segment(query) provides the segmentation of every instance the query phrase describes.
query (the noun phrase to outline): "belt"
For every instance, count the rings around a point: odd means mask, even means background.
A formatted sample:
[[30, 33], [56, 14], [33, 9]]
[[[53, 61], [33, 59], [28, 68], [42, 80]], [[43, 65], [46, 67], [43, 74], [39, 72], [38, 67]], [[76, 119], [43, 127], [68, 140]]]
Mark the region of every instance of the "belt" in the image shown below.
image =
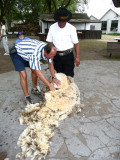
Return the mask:
[[4, 35], [1, 37], [6, 37], [8, 35]]
[[74, 50], [72, 48], [64, 51], [57, 51], [57, 53], [59, 56], [63, 56], [68, 54], [72, 52]]

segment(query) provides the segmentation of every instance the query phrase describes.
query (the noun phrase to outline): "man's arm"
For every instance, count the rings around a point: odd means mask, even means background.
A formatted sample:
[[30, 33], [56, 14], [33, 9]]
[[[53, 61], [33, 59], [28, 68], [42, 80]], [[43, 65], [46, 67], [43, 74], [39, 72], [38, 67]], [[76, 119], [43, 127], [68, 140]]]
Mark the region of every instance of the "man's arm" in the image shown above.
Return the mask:
[[75, 44], [74, 43], [75, 53], [76, 55], [74, 63], [75, 63], [77, 67], [80, 65], [80, 61], [79, 50], [79, 43]]
[[53, 64], [53, 62], [49, 62], [48, 65], [49, 63], [49, 67], [51, 74], [52, 77], [55, 77], [55, 72]]
[[53, 76], [52, 80], [55, 84], [59, 86], [61, 83], [55, 76], [55, 70], [54, 69], [53, 62], [51, 62], [50, 64], [49, 62], [49, 67], [51, 74], [52, 78]]
[[36, 74], [44, 84], [48, 86], [51, 91], [55, 91], [56, 90], [54, 86], [50, 84], [50, 83], [44, 76], [40, 70], [34, 70]]

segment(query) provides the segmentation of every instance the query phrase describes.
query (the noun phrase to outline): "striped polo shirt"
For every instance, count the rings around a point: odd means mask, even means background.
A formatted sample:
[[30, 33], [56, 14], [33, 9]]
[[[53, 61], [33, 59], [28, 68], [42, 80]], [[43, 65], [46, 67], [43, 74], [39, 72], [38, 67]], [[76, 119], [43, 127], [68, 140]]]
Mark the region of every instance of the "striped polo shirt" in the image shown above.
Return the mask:
[[52, 61], [52, 59], [47, 59], [44, 55], [44, 47], [47, 43], [36, 40], [28, 39], [30, 40], [24, 40], [16, 44], [15, 43], [15, 47], [17, 50], [17, 54], [21, 56], [24, 60], [29, 61], [30, 68], [36, 70], [41, 70], [40, 61], [41, 59], [46, 60], [51, 63]]

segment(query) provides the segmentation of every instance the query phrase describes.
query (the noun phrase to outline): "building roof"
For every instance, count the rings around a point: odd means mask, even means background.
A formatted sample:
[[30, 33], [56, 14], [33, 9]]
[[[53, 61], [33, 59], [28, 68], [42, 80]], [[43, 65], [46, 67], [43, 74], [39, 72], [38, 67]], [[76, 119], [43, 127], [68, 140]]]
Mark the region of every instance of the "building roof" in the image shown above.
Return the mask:
[[[72, 19], [68, 22], [81, 23], [101, 23], [101, 21], [99, 20], [90, 20], [90, 19], [87, 14], [88, 13], [73, 13], [72, 15]], [[44, 21], [45, 22], [55, 22], [54, 18], [53, 20], [54, 14], [42, 13], [44, 14], [40, 14], [40, 20]]]
[[[97, 20], [83, 19], [72, 19], [68, 22], [77, 23], [101, 23], [101, 21]], [[52, 22], [52, 23], [56, 21], [53, 19], [43, 19], [44, 22]]]
[[91, 20], [95, 19], [93, 20], [98, 20], [95, 16], [91, 15], [90, 18]]
[[120, 16], [120, 15], [117, 14], [119, 13], [117, 13], [111, 9], [110, 9], [99, 19], [101, 20], [107, 13], [111, 11], [115, 13], [116, 15]]

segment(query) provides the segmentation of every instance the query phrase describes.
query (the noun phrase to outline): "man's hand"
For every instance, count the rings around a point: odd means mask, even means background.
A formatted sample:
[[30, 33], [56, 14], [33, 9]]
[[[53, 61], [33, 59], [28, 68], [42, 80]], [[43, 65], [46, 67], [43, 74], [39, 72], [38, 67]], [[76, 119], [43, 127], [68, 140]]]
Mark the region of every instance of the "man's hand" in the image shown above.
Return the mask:
[[62, 85], [61, 84], [61, 81], [56, 78], [54, 78], [53, 80], [52, 78], [52, 83], [54, 83], [58, 86]]
[[51, 91], [55, 91], [56, 90], [55, 87], [51, 84], [49, 88]]
[[74, 63], [75, 64], [76, 64], [77, 68], [80, 64], [80, 58], [77, 58], [76, 56]]

